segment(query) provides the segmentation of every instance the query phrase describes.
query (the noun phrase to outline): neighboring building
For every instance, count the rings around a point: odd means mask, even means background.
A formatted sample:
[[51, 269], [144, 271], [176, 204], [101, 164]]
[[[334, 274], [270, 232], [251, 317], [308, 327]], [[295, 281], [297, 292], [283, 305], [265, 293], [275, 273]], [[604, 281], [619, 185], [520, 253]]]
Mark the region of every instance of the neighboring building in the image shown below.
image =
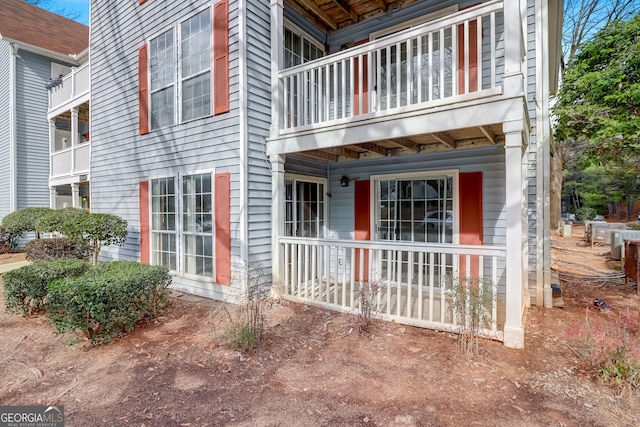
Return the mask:
[[26, 207], [50, 205], [49, 174], [49, 135], [50, 127], [47, 119], [48, 97], [47, 85], [54, 79], [69, 72], [71, 68], [78, 65], [83, 51], [87, 49], [89, 42], [89, 31], [88, 27], [39, 8], [20, 0], [3, 0], [0, 9], [0, 219], [9, 213]]
[[463, 320], [453, 313], [445, 282], [480, 276], [488, 280], [493, 301], [483, 333], [516, 348], [524, 346], [523, 313], [528, 304], [550, 302], [548, 193], [550, 133], [548, 99], [557, 82], [562, 5], [560, 0], [468, 1], [342, 1], [222, 0], [214, 1], [143, 0], [113, 4], [91, 1], [91, 177], [92, 211], [117, 213], [130, 223], [130, 237], [125, 248], [106, 248], [105, 257], [132, 259], [165, 265], [174, 271], [173, 287], [220, 300], [238, 297], [260, 266], [265, 270], [260, 280], [273, 281], [273, 289], [286, 298], [345, 312], [357, 312], [362, 283], [375, 283], [372, 299], [385, 320], [451, 331]]

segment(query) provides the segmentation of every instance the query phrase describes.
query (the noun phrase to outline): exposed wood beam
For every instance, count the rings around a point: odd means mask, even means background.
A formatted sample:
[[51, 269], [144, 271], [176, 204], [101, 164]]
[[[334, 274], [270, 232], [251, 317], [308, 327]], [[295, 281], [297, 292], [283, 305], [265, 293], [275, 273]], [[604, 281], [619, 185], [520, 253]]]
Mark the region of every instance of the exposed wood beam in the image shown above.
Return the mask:
[[300, 4], [314, 14], [329, 26], [331, 29], [336, 30], [338, 27], [337, 23], [326, 13], [312, 0], [297, 0]]
[[306, 18], [308, 19], [315, 25], [327, 33], [329, 31], [329, 27], [324, 22], [320, 20], [314, 15], [310, 13], [302, 6], [296, 2], [292, 1], [287, 3], [292, 6]]
[[414, 152], [420, 152], [421, 149], [420, 145], [412, 141], [407, 138], [398, 138], [400, 139], [396, 139], [388, 140], [392, 143], [398, 146], [405, 148]]
[[365, 143], [357, 145], [357, 146], [369, 152], [383, 156], [387, 156], [388, 152], [389, 151], [385, 148], [380, 146], [374, 143]]
[[497, 142], [495, 134], [492, 130], [483, 126], [478, 127], [485, 136], [492, 144], [496, 144]]
[[336, 162], [338, 161], [338, 155], [330, 153], [323, 151], [316, 150], [307, 151], [298, 153], [297, 154], [317, 160]]
[[376, 0], [376, 3], [380, 9], [384, 12], [386, 12], [388, 8], [388, 7], [385, 1], [383, 0]]
[[451, 148], [456, 148], [456, 143], [454, 139], [449, 135], [444, 133], [432, 133], [431, 135], [436, 139], [443, 144], [448, 146]]
[[354, 24], [358, 22], [358, 17], [351, 9], [348, 5], [344, 4], [344, 2], [340, 0], [333, 0], [333, 3], [341, 9], [345, 14], [349, 15]]
[[340, 156], [349, 158], [354, 159], [358, 159], [359, 157], [359, 152], [356, 151], [348, 148], [342, 147], [335, 147], [331, 148], [328, 148], [323, 150], [323, 151], [334, 154]]

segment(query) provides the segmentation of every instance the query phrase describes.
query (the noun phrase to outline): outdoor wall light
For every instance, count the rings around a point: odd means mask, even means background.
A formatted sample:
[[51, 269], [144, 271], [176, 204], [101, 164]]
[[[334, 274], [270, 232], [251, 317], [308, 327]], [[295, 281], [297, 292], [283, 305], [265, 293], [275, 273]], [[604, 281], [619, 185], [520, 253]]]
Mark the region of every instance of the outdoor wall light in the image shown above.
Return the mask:
[[345, 175], [343, 175], [340, 180], [340, 183], [341, 187], [348, 187], [350, 179]]

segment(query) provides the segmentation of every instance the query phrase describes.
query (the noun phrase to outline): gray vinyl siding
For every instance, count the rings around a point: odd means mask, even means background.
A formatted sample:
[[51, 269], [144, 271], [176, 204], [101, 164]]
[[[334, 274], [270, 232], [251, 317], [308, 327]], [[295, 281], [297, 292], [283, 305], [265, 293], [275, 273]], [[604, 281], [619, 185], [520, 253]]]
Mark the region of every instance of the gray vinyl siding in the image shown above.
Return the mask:
[[271, 262], [271, 240], [272, 236], [271, 217], [271, 177], [270, 164], [264, 152], [271, 122], [271, 80], [270, 43], [270, 9], [268, 0], [246, 1], [247, 9], [246, 24], [247, 38], [247, 99], [248, 148], [247, 158], [248, 186], [247, 190], [248, 204], [247, 208], [248, 220], [248, 259], [249, 265], [262, 267], [265, 274], [264, 280], [270, 280]]
[[373, 175], [397, 174], [415, 172], [431, 172], [441, 170], [457, 170], [462, 173], [467, 172], [483, 172], [483, 202], [484, 244], [502, 246], [506, 243], [505, 176], [504, 149], [501, 145], [481, 148], [467, 149], [392, 158], [385, 158], [336, 163], [329, 164], [328, 185], [330, 195], [328, 225], [330, 232], [329, 238], [353, 239], [354, 225], [353, 185], [341, 188], [340, 179], [343, 175], [360, 180], [368, 180]]
[[10, 94], [10, 75], [11, 57], [10, 45], [5, 41], [0, 41], [0, 220], [10, 212], [10, 187], [10, 119], [11, 115]]
[[[138, 112], [138, 50], [145, 42], [214, 2], [208, 1], [154, 0], [141, 5], [136, 2], [105, 2], [93, 0], [91, 4], [91, 76], [92, 84], [91, 107], [91, 134], [92, 148], [91, 171], [92, 212], [107, 212], [121, 216], [129, 222], [129, 236], [124, 247], [109, 247], [104, 250], [104, 259], [128, 259], [135, 260], [139, 258], [139, 182], [156, 178], [203, 172], [231, 173], [231, 263], [240, 264], [240, 170], [238, 98], [238, 10], [236, 1], [229, 1], [229, 54], [230, 112], [195, 120], [152, 131], [145, 135], [139, 135]], [[182, 278], [176, 277], [173, 284], [180, 285]]]
[[49, 170], [49, 128], [47, 119], [48, 99], [48, 93], [45, 85], [51, 76], [51, 59], [26, 51], [20, 50], [16, 60], [16, 139], [17, 183], [17, 209], [35, 206], [49, 207], [49, 190], [48, 186]]

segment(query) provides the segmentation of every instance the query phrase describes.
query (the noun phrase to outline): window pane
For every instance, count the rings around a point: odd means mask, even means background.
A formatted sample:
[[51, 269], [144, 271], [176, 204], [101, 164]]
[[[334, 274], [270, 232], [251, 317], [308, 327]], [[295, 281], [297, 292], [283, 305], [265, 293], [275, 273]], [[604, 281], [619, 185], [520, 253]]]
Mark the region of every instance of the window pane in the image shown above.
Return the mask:
[[151, 100], [152, 108], [151, 115], [151, 125], [152, 129], [156, 129], [174, 124], [174, 93], [173, 86], [151, 94]]
[[183, 81], [182, 110], [182, 121], [186, 121], [207, 116], [211, 114], [211, 93], [210, 72], [207, 72], [194, 78]]
[[184, 259], [184, 273], [202, 276], [212, 276], [213, 272], [213, 226], [212, 203], [212, 179], [211, 174], [197, 174], [183, 177], [182, 190], [183, 205]]
[[210, 9], [208, 8], [192, 18], [191, 18], [181, 24], [181, 48], [182, 52], [181, 65], [181, 70], [183, 78], [191, 76], [211, 68], [211, 26]]
[[150, 72], [151, 90], [154, 91], [170, 85], [174, 83], [174, 69], [175, 59], [173, 42], [174, 38], [173, 34], [173, 30], [170, 30], [150, 41]]

